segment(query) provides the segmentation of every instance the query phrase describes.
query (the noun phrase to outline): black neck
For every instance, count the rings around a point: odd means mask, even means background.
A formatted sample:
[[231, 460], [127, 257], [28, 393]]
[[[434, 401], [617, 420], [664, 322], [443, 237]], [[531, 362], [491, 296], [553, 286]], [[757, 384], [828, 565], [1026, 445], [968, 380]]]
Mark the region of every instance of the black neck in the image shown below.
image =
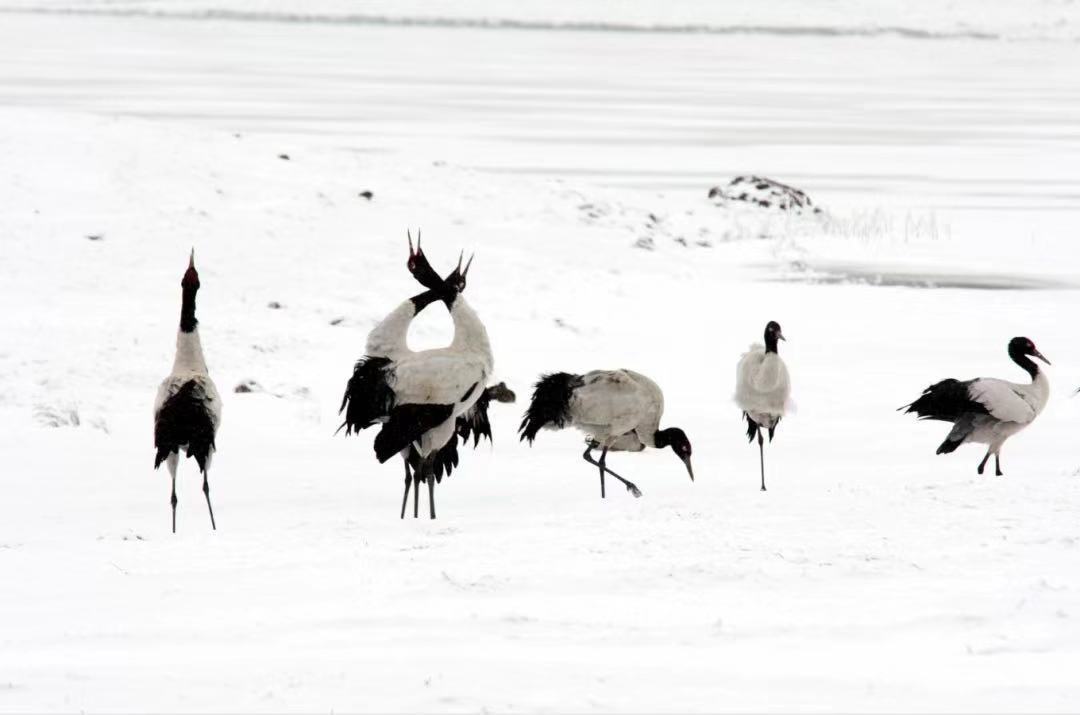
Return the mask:
[[656, 448], [663, 448], [670, 445], [670, 438], [667, 430], [659, 430], [654, 433], [654, 444]]
[[415, 312], [418, 314], [425, 308], [432, 303], [440, 299], [440, 295], [435, 291], [430, 289], [415, 296], [410, 299], [413, 303], [415, 307]]
[[1039, 366], [1025, 354], [1010, 348], [1009, 353], [1010, 357], [1023, 369], [1031, 376], [1033, 381], [1039, 372]]
[[189, 333], [195, 330], [198, 322], [195, 316], [196, 305], [195, 300], [197, 288], [192, 286], [183, 286], [183, 298], [180, 323], [180, 331]]
[[778, 353], [778, 341], [775, 333], [771, 331], [767, 331], [765, 334], [765, 349], [766, 353]]

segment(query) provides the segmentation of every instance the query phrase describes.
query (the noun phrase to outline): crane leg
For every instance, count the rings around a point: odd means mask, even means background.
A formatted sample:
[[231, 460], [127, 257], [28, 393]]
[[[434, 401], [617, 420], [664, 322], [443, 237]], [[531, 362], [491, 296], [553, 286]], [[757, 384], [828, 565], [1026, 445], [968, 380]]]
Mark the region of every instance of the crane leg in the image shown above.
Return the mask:
[[412, 476], [407, 457], [404, 459], [405, 471], [404, 494], [401, 509], [401, 519], [404, 519], [412, 480]]
[[583, 457], [586, 461], [600, 469], [602, 480], [604, 473], [609, 474], [624, 484], [629, 492], [636, 498], [641, 497], [641, 492], [638, 487], [610, 469], [606, 467], [606, 460], [607, 448], [603, 449], [600, 460], [596, 462], [592, 457], [592, 444], [586, 450]]
[[418, 518], [419, 508], [419, 499], [420, 485], [425, 475], [423, 469], [423, 459], [422, 458], [419, 473], [414, 481], [416, 481], [416, 485], [414, 491], [414, 499], [413, 503], [414, 509], [414, 518]]
[[600, 479], [601, 495], [602, 499], [606, 499], [605, 472], [606, 461], [605, 459], [607, 451], [606, 448], [602, 450], [602, 454], [599, 463], [598, 462]]
[[212, 526], [212, 529], [216, 531], [216, 523], [210, 498], [210, 491], [208, 483], [208, 464], [207, 467], [203, 472], [204, 479], [203, 486], [203, 490], [207, 503]]
[[172, 522], [172, 532], [176, 534], [176, 509], [177, 505], [176, 486], [176, 475], [178, 458], [178, 454], [170, 454], [167, 459], [167, 465], [171, 476], [172, 488], [171, 496]]
[[433, 464], [435, 452], [426, 463], [426, 474], [428, 482], [430, 519], [434, 520], [436, 517], [434, 498], [435, 484], [435, 478]]
[[592, 459], [591, 453], [594, 448], [593, 443], [589, 443], [583, 455], [583, 459], [592, 465], [600, 467], [600, 474], [601, 496], [602, 498], [606, 498], [605, 487], [605, 474], [604, 467], [600, 465], [600, 463]]
[[991, 455], [991, 451], [989, 449], [983, 459], [978, 466], [977, 471], [978, 474], [981, 475], [983, 474], [985, 466], [989, 459]]
[[996, 476], [1003, 476], [1003, 473], [1001, 469], [1000, 460], [1000, 455], [995, 453], [995, 470]]
[[764, 440], [760, 428], [757, 434], [759, 447], [761, 474], [761, 485], [760, 490], [766, 492], [763, 450], [763, 446]]

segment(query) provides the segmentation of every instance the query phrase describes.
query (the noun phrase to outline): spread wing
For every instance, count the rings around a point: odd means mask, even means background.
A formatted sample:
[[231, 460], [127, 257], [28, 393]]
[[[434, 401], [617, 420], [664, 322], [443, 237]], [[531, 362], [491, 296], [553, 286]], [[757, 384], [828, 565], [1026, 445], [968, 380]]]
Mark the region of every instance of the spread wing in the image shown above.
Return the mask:
[[971, 399], [984, 407], [995, 418], [1002, 421], [1024, 424], [1031, 422], [1036, 415], [1036, 406], [1030, 402], [1027, 395], [1018, 386], [1006, 381], [993, 378], [980, 378], [971, 382], [968, 389]]

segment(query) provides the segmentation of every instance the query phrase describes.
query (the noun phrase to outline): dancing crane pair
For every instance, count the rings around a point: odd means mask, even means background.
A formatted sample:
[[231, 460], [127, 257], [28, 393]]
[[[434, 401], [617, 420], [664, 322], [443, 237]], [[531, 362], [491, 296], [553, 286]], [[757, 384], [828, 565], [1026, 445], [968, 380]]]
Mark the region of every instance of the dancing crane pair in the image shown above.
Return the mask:
[[[425, 290], [403, 302], [369, 333], [364, 356], [356, 363], [341, 404], [346, 436], [379, 424], [373, 447], [380, 464], [399, 454], [406, 472], [400, 518], [406, 515], [410, 490], [413, 494], [413, 516], [418, 517], [421, 485], [427, 484], [430, 518], [435, 519], [435, 487], [459, 465], [458, 445], [491, 437], [490, 402], [514, 402], [516, 396], [504, 383], [488, 386], [495, 365], [486, 327], [463, 296], [472, 259], [443, 278], [432, 268], [417, 239], [415, 250], [410, 236], [407, 269]], [[606, 476], [611, 476], [640, 498], [639, 487], [607, 467], [607, 452], [670, 447], [694, 480], [691, 442], [679, 427], [659, 428], [664, 408], [663, 392], [653, 380], [635, 371], [620, 369], [575, 374], [560, 372], [543, 375], [536, 385], [518, 432], [531, 445], [541, 430], [574, 427], [587, 436], [583, 459], [599, 470], [601, 497], [606, 497]], [[194, 459], [201, 473], [212, 528], [216, 529], [208, 480], [223, 403], [207, 370], [195, 315], [195, 302], [200, 283], [192, 253], [182, 280], [182, 308], [173, 370], [159, 387], [154, 410], [155, 469], [165, 462], [171, 477], [172, 530], [176, 531], [176, 477], [180, 452]], [[924, 419], [946, 421], [954, 425], [936, 453], [949, 453], [965, 442], [989, 445], [977, 469], [980, 475], [993, 454], [996, 474], [1001, 475], [1000, 452], [1005, 440], [1031, 423], [1045, 407], [1050, 392], [1047, 378], [1030, 356], [1049, 363], [1028, 338], [1018, 337], [1009, 342], [1008, 355], [1032, 377], [1027, 385], [987, 377], [964, 381], [946, 379], [927, 388], [918, 399], [900, 409]], [[765, 491], [764, 432], [771, 441], [790, 404], [790, 376], [777, 348], [784, 336], [780, 325], [772, 320], [765, 328], [763, 344], [753, 344], [737, 365], [735, 400], [746, 421], [749, 442], [758, 441], [761, 472], [761, 491]], [[429, 305], [443, 302], [455, 326], [449, 347], [413, 352], [406, 344], [411, 321]]]

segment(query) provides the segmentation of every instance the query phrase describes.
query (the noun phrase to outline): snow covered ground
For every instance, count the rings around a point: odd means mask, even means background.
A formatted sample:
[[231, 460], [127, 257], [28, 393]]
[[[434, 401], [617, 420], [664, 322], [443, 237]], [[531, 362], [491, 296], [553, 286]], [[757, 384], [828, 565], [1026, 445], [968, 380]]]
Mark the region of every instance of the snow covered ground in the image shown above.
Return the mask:
[[[1076, 454], [1080, 344], [1076, 331], [1079, 136], [1076, 43], [525, 31], [17, 14], [0, 16], [0, 302], [0, 486], [0, 710], [516, 711], [905, 710], [1075, 711], [1080, 701], [1080, 456]], [[463, 465], [439, 491], [440, 520], [399, 521], [400, 466], [375, 464], [368, 436], [333, 437], [342, 387], [372, 325], [416, 287], [404, 270], [406, 228], [422, 228], [433, 265], [445, 271], [462, 249], [477, 252], [467, 295], [489, 325], [499, 378], [518, 392], [518, 406], [494, 405], [495, 445], [463, 454]], [[670, 452], [612, 457], [612, 466], [643, 488], [642, 500], [613, 489], [604, 502], [576, 434], [546, 432], [530, 450], [513, 435], [532, 381], [541, 371], [621, 366], [651, 374], [667, 392], [666, 424], [684, 428], [695, 446], [695, 484]], [[193, 244], [202, 279], [198, 313], [211, 370], [227, 401], [212, 482], [219, 532], [211, 533], [197, 478], [184, 464], [177, 536], [170, 533], [167, 476], [152, 471], [150, 404], [171, 362], [185, 257]], [[894, 412], [938, 377], [1024, 376], [1004, 355], [1011, 336], [1028, 335], [1053, 362], [1048, 410], [1004, 449], [1005, 478], [976, 477], [977, 447], [935, 458], [944, 429]], [[731, 399], [736, 358], [772, 318], [783, 324], [798, 413], [783, 423], [769, 452], [770, 492], [757, 491], [757, 461]], [[714, 207], [706, 190], [748, 170], [804, 187], [828, 216], [800, 221]], [[430, 309], [417, 323], [414, 344], [431, 347], [449, 338], [446, 316]], [[262, 389], [239, 395], [232, 388], [251, 379]]]

